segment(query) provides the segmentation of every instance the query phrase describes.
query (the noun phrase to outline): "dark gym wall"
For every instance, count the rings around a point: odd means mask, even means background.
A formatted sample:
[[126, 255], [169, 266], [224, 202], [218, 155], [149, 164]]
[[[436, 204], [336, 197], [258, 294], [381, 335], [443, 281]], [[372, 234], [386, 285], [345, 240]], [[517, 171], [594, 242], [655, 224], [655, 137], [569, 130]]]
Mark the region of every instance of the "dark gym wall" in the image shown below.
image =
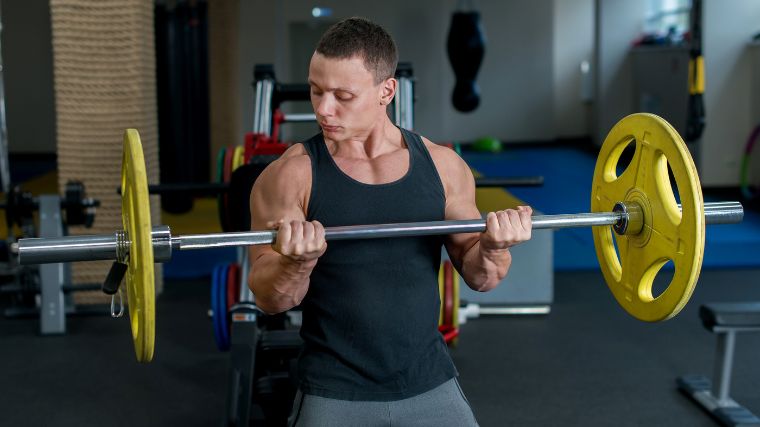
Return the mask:
[[[747, 137], [760, 118], [752, 113], [752, 103], [758, 99], [758, 88], [753, 85], [753, 74], [758, 75], [758, 68], [753, 69], [752, 55], [753, 49], [748, 47], [751, 37], [760, 30], [760, 3], [755, 0], [704, 0], [703, 5], [703, 50], [705, 61], [705, 95], [706, 127], [696, 149], [695, 155], [702, 185], [706, 187], [738, 186], [740, 162]], [[631, 42], [639, 33], [646, 11], [646, 3], [623, 0], [595, 0], [596, 18], [596, 88], [594, 136], [597, 143], [601, 143], [611, 127], [623, 116], [639, 110], [639, 100], [633, 92], [632, 62], [629, 53]]]
[[[418, 82], [417, 88], [416, 129], [437, 141], [471, 139], [480, 135], [493, 135], [509, 141], [544, 141], [553, 139], [557, 135], [554, 122], [554, 20], [555, 2], [551, 0], [523, 2], [482, 1], [476, 3], [482, 13], [487, 41], [486, 54], [478, 79], [484, 95], [479, 109], [469, 115], [456, 112], [451, 105], [450, 98], [454, 80], [445, 49], [451, 14], [457, 1], [422, 0], [414, 1], [391, 0], [381, 3], [374, 3], [339, 0], [319, 4], [333, 9], [332, 21], [355, 15], [368, 17], [385, 26], [397, 40], [402, 60], [412, 61]], [[243, 130], [250, 130], [252, 113], [250, 73], [254, 62], [274, 62], [279, 79], [291, 80], [289, 49], [291, 45], [290, 22], [314, 22], [311, 13], [314, 3], [301, 0], [291, 0], [286, 2], [241, 2], [241, 74], [240, 87], [242, 92]], [[578, 32], [593, 30], [581, 27]], [[576, 103], [581, 105], [578, 95]]]
[[645, 17], [645, 2], [631, 2], [627, 0], [596, 0], [595, 14], [596, 26], [595, 42], [596, 60], [594, 67], [596, 71], [595, 129], [594, 138], [599, 147], [612, 126], [622, 117], [631, 113], [634, 104], [632, 67], [628, 52], [631, 42], [638, 35], [641, 28], [640, 22]]
[[[308, 78], [308, 69], [314, 47], [323, 33], [336, 21], [332, 20], [326, 20], [318, 22], [291, 22], [287, 29], [290, 37], [289, 58], [290, 70], [283, 70], [295, 81], [306, 82]], [[319, 130], [316, 125], [311, 123], [284, 125], [282, 132], [283, 139], [296, 141], [307, 139]], [[312, 113], [313, 109], [309, 101], [284, 104], [282, 109], [288, 113]]]
[[280, 8], [277, 1], [256, 0], [240, 1], [239, 20], [239, 62], [236, 85], [240, 96], [240, 102], [238, 109], [241, 118], [240, 127], [236, 133], [241, 140], [246, 132], [251, 132], [253, 123], [253, 89], [251, 85], [253, 77], [253, 69], [255, 63], [271, 63], [276, 64], [278, 70], [282, 70], [282, 62], [281, 58], [285, 55], [284, 51], [285, 47], [282, 41], [283, 33], [282, 24], [278, 25], [277, 21], [281, 21], [283, 13], [276, 13]]
[[[593, 92], [593, 71], [591, 67], [594, 56], [594, 0], [568, 0], [554, 2], [554, 110], [555, 136], [559, 138], [573, 138], [589, 136], [591, 127]], [[584, 70], [581, 65], [585, 62], [589, 68]]]
[[[589, 43], [583, 42], [592, 31], [581, 17], [591, 13], [590, 0], [566, 0], [561, 4], [548, 0], [518, 4], [514, 2], [479, 1], [488, 40], [487, 54], [478, 79], [485, 96], [481, 108], [472, 114], [459, 114], [449, 104], [454, 79], [445, 51], [445, 41], [455, 1], [426, 0], [415, 2], [392, 0], [390, 4], [376, 5], [339, 0], [322, 4], [335, 12], [331, 20], [353, 15], [367, 16], [387, 26], [398, 40], [403, 59], [414, 60], [418, 86], [417, 128], [438, 140], [473, 138], [475, 128], [479, 134], [493, 134], [509, 141], [543, 140], [564, 136], [581, 136], [586, 133], [584, 106], [579, 96], [579, 63], [588, 57]], [[312, 4], [304, 1], [237, 1], [213, 2], [209, 5], [210, 44], [222, 48], [210, 48], [212, 160], [220, 145], [240, 141], [245, 131], [250, 130], [252, 118], [251, 70], [255, 62], [274, 62], [283, 81], [290, 79], [289, 28], [291, 23], [309, 24]], [[4, 36], [12, 37], [12, 44], [3, 39], [11, 151], [55, 152], [52, 76], [48, 1], [30, 0], [26, 2], [6, 2], [3, 21], [13, 17], [6, 25]], [[556, 14], [569, 7], [581, 21], [574, 21]], [[13, 63], [23, 63], [23, 73], [13, 73]], [[572, 44], [574, 53], [558, 55]], [[20, 31], [28, 33], [21, 37], [11, 35]], [[19, 97], [26, 102], [15, 105]]]
[[727, 2], [716, 0], [704, 0], [703, 5], [703, 47], [705, 58], [705, 104], [707, 125], [704, 130], [700, 155], [703, 161], [698, 164], [702, 185], [715, 186], [737, 185], [739, 180], [739, 170], [745, 142], [753, 127], [758, 124], [758, 117], [750, 115], [752, 100], [760, 98], [760, 88], [752, 86], [752, 75], [760, 74], [760, 69], [752, 68], [751, 51], [748, 47], [751, 37], [760, 31], [760, 2], [753, 0], [734, 0]]
[[49, 0], [26, 0], [24, 1], [2, 1], [2, 57], [9, 153], [56, 153], [51, 31]]

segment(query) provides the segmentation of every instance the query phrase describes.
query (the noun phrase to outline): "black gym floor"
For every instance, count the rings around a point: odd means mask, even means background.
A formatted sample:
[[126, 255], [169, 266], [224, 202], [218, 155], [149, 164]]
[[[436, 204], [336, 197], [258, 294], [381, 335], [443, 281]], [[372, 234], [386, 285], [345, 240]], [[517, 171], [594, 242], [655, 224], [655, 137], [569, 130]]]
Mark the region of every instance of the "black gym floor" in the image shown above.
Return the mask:
[[[704, 329], [696, 314], [700, 303], [715, 301], [760, 300], [759, 270], [704, 270], [692, 300], [680, 315], [665, 323], [645, 324], [631, 318], [616, 305], [599, 272], [562, 272], [555, 275], [555, 302], [548, 316], [475, 318], [462, 326], [460, 344], [451, 351], [461, 375], [461, 382], [482, 426], [713, 426], [718, 425], [676, 389], [675, 378], [685, 373], [712, 374], [715, 336]], [[227, 354], [216, 351], [208, 311], [208, 281], [170, 281], [158, 301], [156, 357], [149, 366], [135, 363], [127, 318], [115, 320], [105, 317], [68, 317], [65, 337], [38, 337], [35, 319], [0, 319], [0, 426], [219, 426], [225, 405]], [[745, 334], [738, 337], [731, 396], [756, 413], [760, 413], [760, 334]]]

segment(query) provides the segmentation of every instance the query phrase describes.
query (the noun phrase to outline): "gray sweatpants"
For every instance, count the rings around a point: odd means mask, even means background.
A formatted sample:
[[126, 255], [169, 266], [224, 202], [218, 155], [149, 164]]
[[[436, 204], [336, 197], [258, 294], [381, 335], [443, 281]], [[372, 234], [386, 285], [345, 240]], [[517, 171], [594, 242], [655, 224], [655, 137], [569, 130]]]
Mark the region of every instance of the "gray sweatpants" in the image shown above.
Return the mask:
[[326, 398], [297, 392], [291, 414], [288, 423], [289, 427], [326, 427], [357, 426], [368, 427], [372, 426], [395, 427], [399, 426], [464, 427], [477, 427], [478, 425], [471, 408], [456, 378], [452, 379], [433, 389], [421, 394], [407, 399], [386, 402], [370, 401], [349, 401]]

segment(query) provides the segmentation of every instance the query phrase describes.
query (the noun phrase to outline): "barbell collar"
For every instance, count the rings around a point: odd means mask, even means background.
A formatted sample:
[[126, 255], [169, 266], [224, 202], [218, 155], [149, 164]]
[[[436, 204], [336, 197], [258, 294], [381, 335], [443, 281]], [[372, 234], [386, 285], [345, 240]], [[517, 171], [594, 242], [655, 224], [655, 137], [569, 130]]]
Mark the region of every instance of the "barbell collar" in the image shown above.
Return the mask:
[[171, 260], [172, 256], [172, 238], [170, 228], [167, 226], [158, 226], [152, 228], [151, 238], [152, 236], [153, 253], [155, 262], [167, 262]]
[[613, 212], [618, 212], [622, 214], [621, 219], [619, 222], [613, 225], [613, 230], [620, 235], [635, 235], [640, 233], [643, 228], [644, 222], [643, 211], [639, 203], [630, 201], [628, 202], [617, 202], [613, 208]]

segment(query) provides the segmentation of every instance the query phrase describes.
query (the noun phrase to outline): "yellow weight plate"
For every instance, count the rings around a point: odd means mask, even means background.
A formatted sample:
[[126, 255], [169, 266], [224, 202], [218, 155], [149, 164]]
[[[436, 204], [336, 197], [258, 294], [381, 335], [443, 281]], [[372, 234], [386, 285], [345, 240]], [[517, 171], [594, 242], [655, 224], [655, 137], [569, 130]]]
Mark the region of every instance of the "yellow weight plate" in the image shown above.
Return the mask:
[[135, 129], [127, 129], [124, 135], [121, 183], [122, 193], [122, 216], [124, 229], [130, 242], [128, 265], [126, 280], [131, 327], [136, 356], [139, 362], [149, 362], [153, 359], [155, 336], [155, 303], [154, 262], [151, 232], [151, 224], [148, 189], [145, 162], [139, 134]]
[[238, 168], [244, 164], [244, 147], [240, 146], [237, 146], [234, 151], [233, 158], [232, 172], [233, 171], [234, 171]]
[[[701, 267], [704, 247], [704, 207], [700, 184], [695, 166], [686, 145], [676, 131], [663, 119], [655, 115], [640, 113], [626, 117], [616, 124], [608, 135], [600, 151], [593, 178], [591, 208], [592, 212], [610, 212], [617, 201], [636, 202], [643, 208], [644, 224], [641, 232], [635, 235], [617, 235], [608, 227], [596, 227], [592, 229], [596, 251], [605, 280], [620, 305], [632, 316], [645, 321], [659, 321], [668, 319], [679, 312], [691, 296]], [[668, 260], [672, 261], [675, 269], [669, 285], [660, 295], [652, 295], [652, 285], [658, 272]], [[618, 177], [616, 169], [621, 154], [630, 143], [635, 143], [635, 152], [629, 166]], [[668, 164], [672, 170], [683, 209], [680, 213], [670, 184]], [[614, 248], [616, 242], [620, 257]]]

